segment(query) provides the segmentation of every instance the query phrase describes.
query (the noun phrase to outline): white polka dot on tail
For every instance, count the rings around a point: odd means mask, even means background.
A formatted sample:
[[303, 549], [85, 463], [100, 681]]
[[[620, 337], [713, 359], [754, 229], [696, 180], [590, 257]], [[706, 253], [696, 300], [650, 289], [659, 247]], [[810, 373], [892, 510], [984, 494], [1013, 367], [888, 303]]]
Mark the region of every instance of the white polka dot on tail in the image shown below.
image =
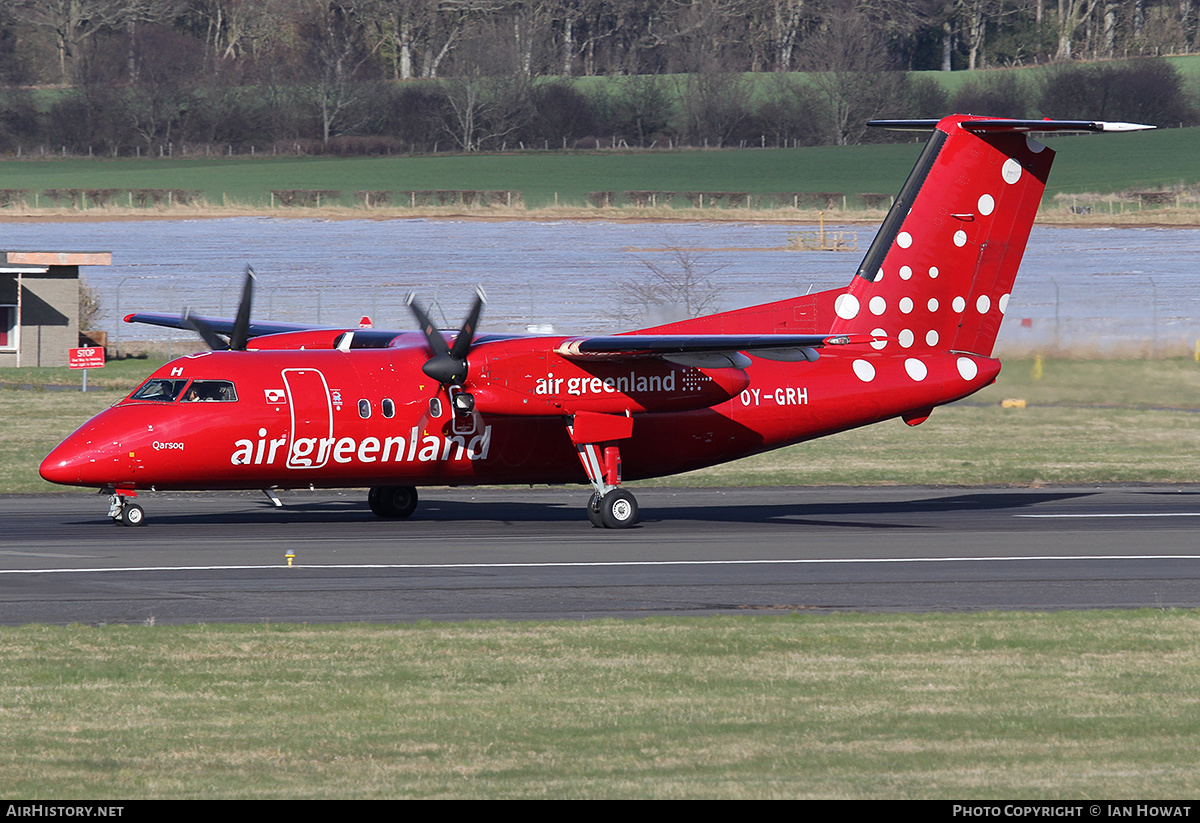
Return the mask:
[[860, 309], [859, 300], [853, 295], [847, 293], [839, 296], [835, 301], [835, 312], [842, 319], [849, 320], [856, 317]]
[[959, 357], [957, 361], [957, 368], [961, 376], [964, 380], [971, 381], [978, 375], [978, 367], [973, 359], [966, 357]]
[[924, 380], [928, 372], [926, 365], [920, 359], [910, 358], [905, 361], [905, 369], [909, 376], [915, 381], [920, 381]]

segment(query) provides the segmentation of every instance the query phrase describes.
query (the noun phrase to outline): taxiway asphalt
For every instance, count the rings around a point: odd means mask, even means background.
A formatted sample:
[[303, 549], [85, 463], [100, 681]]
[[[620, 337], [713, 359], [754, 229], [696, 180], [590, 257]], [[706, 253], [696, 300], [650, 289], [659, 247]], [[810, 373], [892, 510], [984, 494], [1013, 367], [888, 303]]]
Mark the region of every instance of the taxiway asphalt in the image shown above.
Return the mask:
[[406, 521], [382, 521], [368, 511], [363, 490], [282, 493], [282, 510], [257, 494], [151, 494], [138, 497], [148, 514], [145, 527], [125, 528], [108, 520], [106, 498], [84, 493], [0, 497], [0, 624], [407, 621], [419, 620], [588, 618], [753, 613], [1170, 607], [1200, 607], [1200, 487], [908, 488], [635, 489], [642, 510], [639, 527], [623, 531], [593, 529], [584, 517], [585, 489], [422, 489], [419, 511]]

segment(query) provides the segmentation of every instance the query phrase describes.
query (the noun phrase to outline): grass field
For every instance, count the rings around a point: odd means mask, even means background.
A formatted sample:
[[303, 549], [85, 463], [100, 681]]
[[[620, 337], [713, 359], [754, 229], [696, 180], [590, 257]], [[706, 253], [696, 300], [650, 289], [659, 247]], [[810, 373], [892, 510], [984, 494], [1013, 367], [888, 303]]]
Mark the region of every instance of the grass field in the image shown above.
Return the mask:
[[0, 782], [5, 797], [26, 799], [255, 798], [943, 798], [951, 799], [1184, 798], [1200, 792], [1194, 752], [1200, 721], [1200, 614], [1176, 611], [965, 615], [855, 615], [394, 626], [25, 627], [0, 630]]
[[[642, 190], [677, 191], [731, 191], [765, 194], [779, 192], [842, 192], [853, 201], [860, 193], [896, 193], [915, 160], [920, 146], [913, 143], [866, 146], [739, 150], [569, 153], [559, 152], [334, 159], [293, 157], [86, 160], [0, 160], [5, 187], [39, 192], [53, 188], [174, 188], [204, 190], [209, 207], [267, 208], [271, 189], [330, 189], [344, 192], [344, 204], [351, 207], [357, 190], [521, 190], [526, 208], [585, 207], [587, 192]], [[1194, 161], [1200, 142], [1200, 127], [1121, 135], [1060, 137], [1048, 141], [1060, 151], [1046, 194], [1091, 192], [1105, 194], [1126, 190], [1200, 183], [1200, 165]], [[277, 208], [278, 214], [312, 211]], [[117, 209], [93, 209], [97, 216]]]

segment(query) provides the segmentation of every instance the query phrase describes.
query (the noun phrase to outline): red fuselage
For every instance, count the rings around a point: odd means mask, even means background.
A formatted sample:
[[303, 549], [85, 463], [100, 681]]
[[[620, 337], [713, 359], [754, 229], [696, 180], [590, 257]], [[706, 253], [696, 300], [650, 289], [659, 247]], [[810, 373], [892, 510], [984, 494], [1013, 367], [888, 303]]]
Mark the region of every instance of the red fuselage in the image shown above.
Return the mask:
[[[915, 381], [902, 354], [848, 350], [825, 354], [815, 363], [779, 363], [755, 358], [747, 369], [699, 369], [650, 360], [581, 366], [553, 354], [554, 339], [526, 338], [485, 346], [471, 356], [479, 413], [455, 417], [440, 386], [420, 372], [426, 355], [420, 348], [393, 348], [365, 351], [309, 350], [214, 352], [177, 359], [158, 370], [148, 381], [185, 381], [174, 400], [127, 398], [79, 428], [48, 456], [40, 468], [44, 478], [62, 484], [122, 489], [215, 489], [588, 482], [566, 428], [571, 416], [582, 411], [635, 414], [631, 438], [622, 442], [623, 477], [633, 479], [666, 475], [699, 468], [889, 418], [921, 412], [972, 393], [995, 379], [1000, 363], [990, 358], [949, 354], [921, 359], [926, 373]], [[189, 400], [189, 388], [223, 380], [234, 385], [237, 400]]]

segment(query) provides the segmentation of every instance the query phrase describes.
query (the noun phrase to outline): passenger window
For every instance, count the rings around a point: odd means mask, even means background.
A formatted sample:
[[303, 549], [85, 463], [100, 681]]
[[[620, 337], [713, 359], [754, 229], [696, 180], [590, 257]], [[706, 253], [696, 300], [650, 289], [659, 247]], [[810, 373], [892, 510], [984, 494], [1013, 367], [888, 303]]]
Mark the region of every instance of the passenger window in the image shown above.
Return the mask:
[[442, 413], [442, 406], [439, 397], [430, 398], [429, 405], [429, 415], [434, 418], [439, 418]]
[[235, 402], [237, 398], [236, 391], [232, 382], [223, 380], [195, 380], [191, 384], [183, 398], [184, 402]]
[[360, 399], [358, 402], [358, 411], [361, 418], [368, 419], [371, 415], [371, 406], [369, 400], [365, 399]]
[[384, 417], [390, 419], [394, 417], [395, 413], [395, 406], [393, 400], [389, 398], [384, 398], [381, 403], [381, 409]]

